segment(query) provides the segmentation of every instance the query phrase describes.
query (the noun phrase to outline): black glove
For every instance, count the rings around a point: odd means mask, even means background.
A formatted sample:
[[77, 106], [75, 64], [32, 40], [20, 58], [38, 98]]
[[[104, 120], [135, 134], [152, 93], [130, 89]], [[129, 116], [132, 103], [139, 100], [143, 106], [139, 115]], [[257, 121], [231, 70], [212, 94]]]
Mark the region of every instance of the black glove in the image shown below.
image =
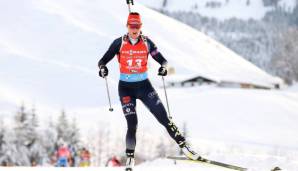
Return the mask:
[[158, 75], [162, 76], [166, 76], [167, 74], [167, 68], [163, 66], [161, 66], [158, 71]]
[[100, 66], [99, 67], [99, 76], [105, 78], [107, 75], [108, 77], [108, 68], [106, 66], [102, 65]]

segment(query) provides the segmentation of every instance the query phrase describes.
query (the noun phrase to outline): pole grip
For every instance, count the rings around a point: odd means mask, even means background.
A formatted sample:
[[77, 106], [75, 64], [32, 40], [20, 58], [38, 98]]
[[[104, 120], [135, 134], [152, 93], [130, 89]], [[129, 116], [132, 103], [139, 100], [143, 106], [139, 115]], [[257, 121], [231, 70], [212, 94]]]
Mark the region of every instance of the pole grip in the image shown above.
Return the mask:
[[134, 1], [132, 0], [126, 0], [127, 4], [129, 4], [134, 5]]

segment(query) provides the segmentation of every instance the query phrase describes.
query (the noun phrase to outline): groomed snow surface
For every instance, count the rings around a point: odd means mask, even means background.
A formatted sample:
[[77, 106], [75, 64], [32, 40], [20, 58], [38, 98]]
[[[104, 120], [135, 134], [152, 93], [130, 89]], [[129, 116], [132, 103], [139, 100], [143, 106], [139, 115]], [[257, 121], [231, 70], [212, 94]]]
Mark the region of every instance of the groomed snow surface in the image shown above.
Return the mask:
[[[30, 168], [26, 167], [14, 168], [1, 168], [0, 166], [1, 171], [3, 169], [6, 171], [123, 171], [125, 170], [123, 167], [113, 168], [96, 167], [86, 168], [41, 168]], [[228, 169], [214, 168], [206, 166], [195, 166], [197, 167], [191, 166], [184, 166], [176, 165], [178, 166], [162, 167], [146, 167], [148, 166], [140, 167], [134, 167], [136, 168], [132, 171], [183, 171], [181, 170], [190, 171], [196, 171], [200, 170], [205, 171], [229, 171]]]
[[[0, 37], [0, 104], [4, 119], [10, 118], [11, 114], [22, 101], [30, 105], [35, 104], [39, 113], [43, 113], [41, 119], [47, 119], [49, 115], [58, 115], [60, 110], [64, 108], [78, 118], [81, 129], [86, 132], [93, 128], [98, 128], [98, 121], [110, 122], [118, 132], [122, 132], [123, 138], [126, 126], [117, 95], [118, 65], [114, 59], [108, 66], [111, 72], [109, 79], [114, 113], [108, 112], [105, 85], [103, 79], [99, 79], [97, 75], [97, 62], [115, 38], [125, 33], [125, 23], [127, 12], [125, 2], [118, 4], [115, 0], [107, 1], [104, 7], [100, 1], [91, 1], [87, 3], [83, 0], [70, 1], [64, 0], [34, 0], [22, 1], [2, 1], [0, 7], [1, 18]], [[226, 89], [210, 86], [197, 88], [172, 88], [168, 90], [172, 114], [177, 125], [181, 126], [185, 121], [188, 125], [189, 133], [189, 140], [202, 155], [212, 159], [247, 167], [257, 171], [268, 171], [276, 166], [292, 171], [298, 171], [298, 138], [297, 134], [298, 126], [298, 94], [296, 89], [277, 91]], [[213, 40], [191, 28], [142, 6], [136, 6], [142, 13], [144, 20], [144, 32], [152, 38], [178, 74], [193, 74], [210, 75], [220, 80], [227, 79], [235, 81], [244, 80], [265, 84], [272, 84], [276, 79], [269, 75]], [[175, 167], [172, 161], [160, 159], [137, 166], [136, 170], [201, 170], [211, 170], [218, 171], [224, 169], [181, 162]], [[139, 120], [139, 132], [151, 131], [153, 135], [159, 135], [162, 128], [143, 105], [139, 103], [137, 108]], [[161, 86], [161, 79], [156, 76], [157, 66], [152, 60], [150, 74], [154, 87]], [[103, 168], [89, 168], [77, 170], [110, 170]], [[4, 170], [26, 170], [26, 168], [7, 168]], [[62, 170], [51, 168], [36, 168], [37, 170]], [[160, 97], [164, 100], [163, 91], [159, 88]], [[141, 152], [142, 144], [138, 144], [137, 151]], [[76, 170], [71, 167], [63, 170]]]
[[[269, 170], [276, 166], [278, 166], [286, 170], [293, 171], [298, 170], [298, 139], [297, 135], [298, 125], [298, 96], [297, 85], [287, 90], [279, 91], [257, 90], [247, 90], [231, 88], [221, 88], [206, 86], [196, 88], [172, 88], [168, 89], [168, 94], [170, 101], [171, 110], [174, 117], [174, 121], [181, 127], [182, 123], [186, 121], [189, 140], [198, 151], [204, 156], [211, 159], [238, 165], [249, 168], [256, 171]], [[137, 109], [140, 123], [138, 131], [140, 135], [148, 131], [148, 127], [155, 136], [159, 136], [162, 129], [157, 122], [142, 104], [138, 102]], [[108, 107], [104, 107], [101, 112], [105, 116], [115, 124], [118, 116], [111, 115], [108, 111]], [[172, 163], [165, 160], [159, 160], [146, 164], [149, 166], [164, 166]], [[120, 105], [114, 105], [116, 113], [121, 112]], [[137, 145], [137, 152], [142, 152], [142, 144]], [[163, 90], [159, 89], [158, 94], [164, 99]], [[182, 162], [182, 164], [191, 164], [186, 162]], [[191, 165], [192, 168], [197, 165]]]
[[[87, 3], [83, 0], [70, 1], [66, 0], [33, 0], [23, 1], [11, 0], [1, 2], [0, 9], [1, 14], [0, 41], [0, 100], [1, 110], [9, 111], [13, 105], [19, 104], [23, 101], [27, 103], [35, 103], [35, 105], [48, 113], [54, 108], [94, 108], [104, 104], [102, 98], [96, 95], [105, 94], [105, 83], [97, 77], [97, 63], [114, 39], [126, 33], [125, 21], [128, 13], [125, 2], [119, 3], [115, 0], [105, 1], [104, 6], [100, 0]], [[177, 74], [197, 74], [218, 81], [228, 81], [257, 84], [271, 87], [281, 81], [266, 73], [214, 40], [195, 30], [175, 20], [140, 5], [136, 5], [133, 9], [142, 13], [144, 28], [144, 34], [149, 36], [168, 60], [170, 66], [174, 67]], [[119, 70], [117, 61], [115, 59], [108, 64], [110, 71], [111, 89], [117, 89], [117, 81], [119, 77]], [[158, 65], [153, 59], [149, 59], [151, 77], [153, 81], [157, 80], [156, 76]], [[113, 95], [117, 96], [116, 90]]]

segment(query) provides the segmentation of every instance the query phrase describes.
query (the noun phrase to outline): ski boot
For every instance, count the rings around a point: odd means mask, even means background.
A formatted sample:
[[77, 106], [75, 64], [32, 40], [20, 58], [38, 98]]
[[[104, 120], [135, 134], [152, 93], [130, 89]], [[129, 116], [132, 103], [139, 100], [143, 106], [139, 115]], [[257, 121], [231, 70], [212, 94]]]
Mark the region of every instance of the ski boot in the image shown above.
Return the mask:
[[186, 157], [192, 160], [200, 160], [202, 157], [193, 150], [192, 149], [188, 143], [187, 142], [183, 142], [179, 145], [182, 151]]
[[133, 171], [133, 168], [135, 164], [134, 153], [127, 153], [127, 157], [125, 171]]

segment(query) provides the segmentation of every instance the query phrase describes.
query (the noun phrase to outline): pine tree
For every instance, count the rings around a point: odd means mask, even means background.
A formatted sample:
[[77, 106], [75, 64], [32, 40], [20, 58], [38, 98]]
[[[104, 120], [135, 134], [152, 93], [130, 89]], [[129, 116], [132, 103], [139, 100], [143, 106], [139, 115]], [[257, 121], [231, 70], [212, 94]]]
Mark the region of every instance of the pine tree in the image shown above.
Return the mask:
[[279, 50], [276, 53], [272, 61], [272, 65], [276, 68], [277, 75], [281, 76], [283, 78], [290, 84], [291, 84], [293, 80], [298, 81], [298, 57], [297, 59], [298, 49], [297, 45], [298, 43], [298, 29], [296, 28], [289, 28], [288, 31], [281, 35], [280, 40], [279, 39], [280, 46]]
[[58, 119], [56, 127], [57, 132], [58, 136], [58, 138], [57, 136], [59, 142], [57, 143], [64, 143], [62, 142], [69, 143], [70, 143], [70, 139], [69, 136], [70, 138], [69, 126], [69, 122], [67, 118], [66, 113], [63, 109], [61, 113], [61, 114]]
[[24, 105], [22, 105], [19, 112], [15, 115], [15, 126], [14, 131], [17, 138], [15, 141], [15, 144], [19, 155], [18, 159], [15, 164], [18, 165], [27, 166], [31, 166], [32, 163], [38, 164], [42, 164], [41, 163], [43, 156], [44, 150], [41, 143], [39, 133], [37, 132], [38, 126], [38, 119], [34, 108], [33, 108], [31, 113], [26, 112], [25, 109]]
[[5, 139], [5, 132], [4, 125], [2, 120], [0, 120], [0, 166], [7, 165], [7, 161], [4, 160], [6, 160], [5, 157], [6, 159], [5, 152], [5, 146], [7, 143]]
[[[77, 156], [76, 151], [78, 150], [78, 146], [80, 142], [79, 129], [77, 126], [77, 123], [75, 119], [73, 119], [71, 123], [69, 122], [65, 112], [66, 111], [62, 110], [61, 114], [58, 119], [58, 121], [56, 126], [58, 142], [57, 143], [58, 147], [63, 144], [66, 144], [70, 150], [72, 159]], [[76, 163], [71, 163], [74, 164]]]
[[4, 143], [4, 130], [5, 132], [3, 120], [0, 120], [0, 157], [1, 155], [1, 150]]
[[[74, 118], [72, 121], [72, 122], [69, 129], [70, 129], [69, 132], [70, 132], [69, 139], [69, 147], [71, 152], [71, 156], [73, 157], [74, 162], [77, 162], [77, 160], [75, 160], [78, 154], [77, 155], [78, 148], [79, 150], [80, 139], [79, 128], [78, 128], [76, 119]], [[78, 165], [78, 163], [74, 163], [72, 164]]]
[[28, 130], [29, 128], [30, 132], [29, 134], [31, 134], [32, 142], [28, 147], [29, 151], [29, 156], [31, 164], [35, 165], [42, 164], [42, 161], [45, 156], [45, 150], [42, 144], [42, 141], [41, 136], [38, 130], [39, 125], [38, 116], [37, 116], [35, 108], [33, 108], [31, 114], [30, 113], [29, 125]]
[[167, 0], [163, 0], [163, 2], [162, 7], [165, 8], [167, 6], [168, 2]]
[[57, 149], [57, 142], [58, 138], [57, 131], [53, 122], [51, 118], [50, 118], [48, 123], [43, 132], [42, 141], [42, 143], [47, 155], [47, 160], [49, 161], [52, 156], [53, 156]]
[[0, 121], [0, 166], [11, 166], [16, 165], [15, 162], [19, 156], [18, 153], [16, 145], [14, 143], [16, 138], [14, 132], [11, 131], [11, 130], [4, 126], [3, 121]]
[[30, 154], [28, 147], [33, 143], [33, 139], [32, 134], [30, 134], [31, 129], [28, 129], [29, 124], [28, 120], [28, 113], [25, 112], [25, 108], [24, 103], [20, 108], [20, 109], [15, 116], [15, 126], [14, 131], [16, 139], [14, 139], [11, 143], [15, 144], [18, 155], [16, 156], [12, 156], [12, 161], [11, 161], [14, 165], [21, 166], [29, 166], [31, 165], [30, 160]]
[[69, 129], [70, 129], [69, 142], [70, 145], [76, 148], [77, 148], [78, 143], [79, 145], [80, 139], [79, 128], [78, 128], [76, 119], [73, 119]]

